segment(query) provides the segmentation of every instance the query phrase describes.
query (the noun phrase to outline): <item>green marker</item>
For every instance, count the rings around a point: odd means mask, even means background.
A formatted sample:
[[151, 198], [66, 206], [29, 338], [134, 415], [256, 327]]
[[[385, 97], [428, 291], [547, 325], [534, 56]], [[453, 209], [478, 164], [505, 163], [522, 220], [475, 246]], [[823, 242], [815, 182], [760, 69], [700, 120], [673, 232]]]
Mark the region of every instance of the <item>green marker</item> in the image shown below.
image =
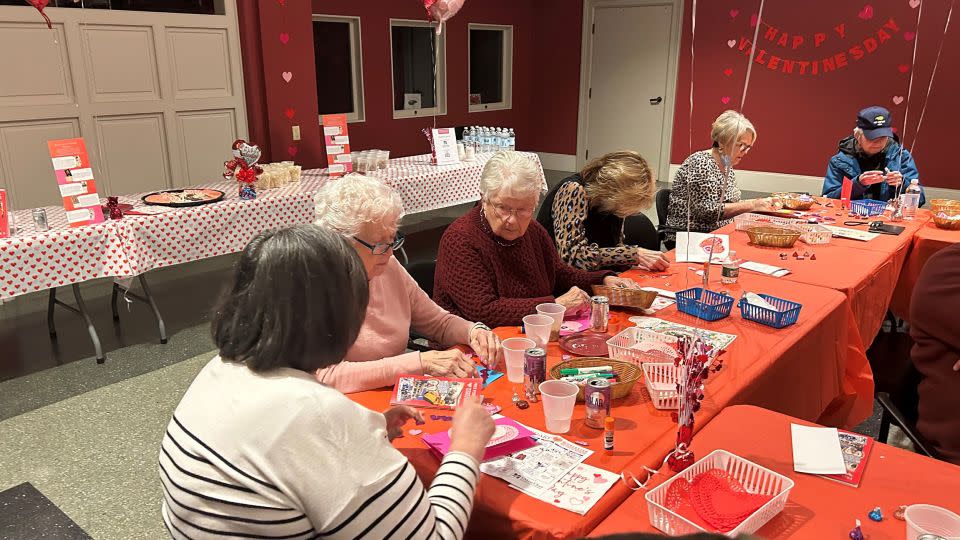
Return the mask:
[[561, 369], [561, 375], [580, 375], [592, 373], [612, 372], [614, 369], [610, 366], [595, 366], [593, 367], [569, 368]]
[[589, 373], [591, 374], [573, 375], [562, 376], [561, 380], [572, 382], [585, 381], [596, 378], [611, 379], [616, 377], [616, 373]]

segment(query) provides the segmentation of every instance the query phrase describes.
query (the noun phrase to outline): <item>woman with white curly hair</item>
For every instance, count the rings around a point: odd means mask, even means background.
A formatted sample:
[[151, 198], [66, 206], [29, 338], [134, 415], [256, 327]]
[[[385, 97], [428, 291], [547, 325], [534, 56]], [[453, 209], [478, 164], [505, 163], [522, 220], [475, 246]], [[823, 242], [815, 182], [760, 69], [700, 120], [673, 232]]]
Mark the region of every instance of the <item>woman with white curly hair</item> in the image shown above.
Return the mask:
[[411, 329], [446, 348], [467, 343], [488, 367], [496, 365], [502, 355], [498, 338], [483, 324], [470, 322], [447, 312], [431, 300], [392, 254], [403, 245], [404, 237], [397, 227], [403, 213], [403, 202], [394, 190], [377, 179], [357, 174], [352, 174], [326, 184], [316, 195], [316, 224], [339, 233], [350, 241], [362, 260], [369, 281], [370, 299], [359, 336], [343, 362], [317, 372], [317, 379], [344, 392], [356, 392], [392, 385], [399, 374], [424, 374], [442, 376], [464, 377], [475, 375], [475, 366], [469, 356], [454, 348], [442, 351], [405, 352]]

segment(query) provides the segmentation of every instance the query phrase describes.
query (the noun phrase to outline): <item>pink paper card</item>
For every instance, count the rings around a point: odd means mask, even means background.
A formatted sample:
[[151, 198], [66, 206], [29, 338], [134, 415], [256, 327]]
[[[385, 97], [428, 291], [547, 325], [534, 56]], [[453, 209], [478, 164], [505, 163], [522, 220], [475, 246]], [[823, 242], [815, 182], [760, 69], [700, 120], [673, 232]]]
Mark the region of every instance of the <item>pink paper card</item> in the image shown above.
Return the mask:
[[[487, 461], [499, 457], [526, 449], [536, 445], [535, 441], [531, 438], [534, 433], [524, 426], [507, 417], [495, 418], [496, 429], [486, 448], [483, 461]], [[451, 442], [448, 431], [441, 431], [436, 433], [425, 435], [421, 437], [433, 450], [442, 456], [448, 453]]]
[[851, 179], [844, 177], [842, 182], [841, 195], [841, 208], [846, 209], [850, 208], [853, 184]]

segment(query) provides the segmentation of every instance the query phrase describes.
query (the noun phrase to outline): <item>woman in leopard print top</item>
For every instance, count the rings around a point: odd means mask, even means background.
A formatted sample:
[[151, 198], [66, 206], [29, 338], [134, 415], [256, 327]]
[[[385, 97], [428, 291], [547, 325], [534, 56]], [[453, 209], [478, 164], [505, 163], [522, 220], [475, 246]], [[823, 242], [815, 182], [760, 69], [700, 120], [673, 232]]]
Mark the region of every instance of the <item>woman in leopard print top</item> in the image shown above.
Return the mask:
[[625, 270], [635, 266], [645, 270], [663, 271], [670, 265], [661, 252], [624, 244], [624, 219], [651, 207], [655, 188], [653, 172], [645, 159], [634, 151], [622, 151], [607, 154], [592, 161], [579, 173], [564, 180], [547, 195], [538, 215], [538, 220], [553, 237], [561, 259], [568, 264], [584, 270], [612, 269]]
[[737, 185], [733, 169], [750, 150], [758, 136], [751, 122], [738, 112], [729, 110], [721, 114], [712, 125], [711, 134], [713, 145], [711, 149], [697, 152], [689, 156], [678, 169], [673, 182], [667, 218], [668, 240], [675, 241], [675, 232], [687, 230], [689, 205], [689, 225], [692, 232], [710, 232], [726, 225], [737, 215], [748, 212], [762, 210], [772, 210], [776, 208], [776, 198], [765, 198], [740, 201], [741, 193]]

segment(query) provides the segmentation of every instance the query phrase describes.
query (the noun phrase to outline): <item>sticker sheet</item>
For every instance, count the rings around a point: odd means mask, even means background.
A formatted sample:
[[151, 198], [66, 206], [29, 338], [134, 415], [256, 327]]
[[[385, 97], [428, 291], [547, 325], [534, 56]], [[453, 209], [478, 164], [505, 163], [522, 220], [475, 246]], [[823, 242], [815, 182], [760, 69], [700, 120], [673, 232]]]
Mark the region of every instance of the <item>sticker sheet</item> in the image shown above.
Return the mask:
[[537, 446], [488, 462], [482, 463], [480, 468], [482, 472], [505, 480], [512, 486], [526, 493], [538, 497], [593, 453], [593, 451], [575, 444], [561, 437], [532, 429], [534, 433], [533, 438], [538, 442]]

